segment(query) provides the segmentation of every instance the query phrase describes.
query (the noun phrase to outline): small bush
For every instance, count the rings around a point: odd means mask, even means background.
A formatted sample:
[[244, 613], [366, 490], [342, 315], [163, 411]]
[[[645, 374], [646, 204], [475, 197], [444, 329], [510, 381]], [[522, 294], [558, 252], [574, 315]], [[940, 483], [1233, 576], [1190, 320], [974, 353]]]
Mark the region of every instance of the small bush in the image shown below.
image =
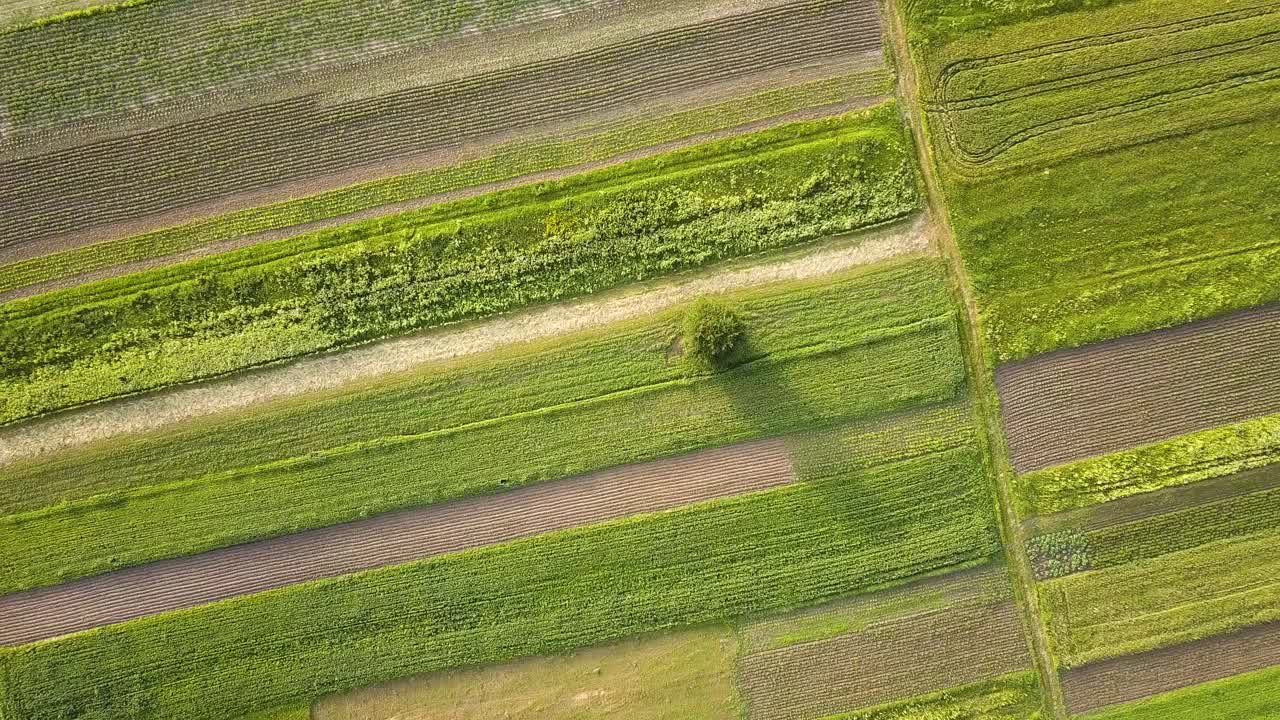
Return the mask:
[[742, 340], [745, 333], [745, 324], [739, 312], [731, 305], [723, 301], [703, 297], [694, 302], [684, 319], [682, 339], [685, 358], [697, 367], [704, 369], [718, 369]]

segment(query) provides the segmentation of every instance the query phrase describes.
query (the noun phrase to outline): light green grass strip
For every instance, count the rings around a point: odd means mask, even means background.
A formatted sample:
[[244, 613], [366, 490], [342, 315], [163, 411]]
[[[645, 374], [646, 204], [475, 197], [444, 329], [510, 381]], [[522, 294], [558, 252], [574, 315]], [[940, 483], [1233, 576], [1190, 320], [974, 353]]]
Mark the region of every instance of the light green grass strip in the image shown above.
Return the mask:
[[1080, 720], [1280, 720], [1280, 667], [1274, 667], [1173, 691], [1140, 701], [1083, 715]]
[[1217, 541], [1199, 547], [1105, 569], [1082, 572], [1040, 584], [1040, 595], [1054, 650], [1065, 667], [1075, 667], [1103, 659], [1167, 647], [1274, 620], [1280, 620], [1280, 531], [1274, 529], [1243, 538]]
[[24, 720], [53, 720], [72, 710], [98, 719], [131, 718], [218, 720], [415, 673], [556, 652], [668, 627], [725, 620], [755, 612], [798, 607], [992, 556], [1000, 550], [980, 453], [959, 449], [837, 478], [578, 529], [331, 580], [318, 581], [25, 646], [3, 661], [12, 684], [10, 701]]
[[1037, 672], [1030, 671], [1010, 674], [984, 681], [894, 702], [872, 708], [831, 716], [822, 720], [1041, 720], [1042, 702]]
[[1045, 515], [1084, 507], [1141, 493], [1150, 492], [1261, 467], [1280, 461], [1280, 415], [1273, 415], [1177, 437], [1169, 440], [1018, 476], [1013, 482], [1020, 513], [1024, 515]]

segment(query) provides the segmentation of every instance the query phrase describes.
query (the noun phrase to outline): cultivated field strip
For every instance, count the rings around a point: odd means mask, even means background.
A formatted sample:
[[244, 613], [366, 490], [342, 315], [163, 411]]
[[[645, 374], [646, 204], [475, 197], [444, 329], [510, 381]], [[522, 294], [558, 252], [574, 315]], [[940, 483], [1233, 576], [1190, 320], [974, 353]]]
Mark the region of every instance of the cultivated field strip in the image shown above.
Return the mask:
[[1017, 472], [1027, 472], [1087, 457], [1101, 455], [1195, 431], [1280, 411], [1280, 306], [1273, 305], [1176, 327], [1048, 354], [1000, 366], [995, 375], [1011, 457]]
[[810, 720], [972, 682], [1026, 668], [1031, 664], [1019, 611], [1013, 602], [1004, 602], [947, 609], [876, 625], [864, 631], [748, 655], [741, 662], [740, 677], [749, 717], [753, 720]]
[[14, 645], [305, 581], [351, 573], [602, 521], [781, 486], [796, 480], [783, 439], [771, 439], [707, 450], [647, 463], [632, 465], [487, 496], [426, 507], [146, 565], [55, 586], [0, 597], [0, 644]]
[[317, 95], [295, 98], [41, 156], [0, 163], [0, 203], [10, 210], [0, 221], [0, 247], [167, 210], [290, 181], [320, 176], [418, 153], [438, 151], [503, 133], [581, 119], [593, 112], [652, 101], [664, 95], [791, 66], [800, 67], [878, 49], [881, 41], [875, 5], [863, 0], [810, 0], [681, 28], [561, 58], [355, 102], [323, 107]]
[[[1105, 132], [1059, 145], [1060, 139], [1053, 140], [1057, 155], [1088, 149], [1100, 149], [1152, 133], [1157, 136], [1169, 134], [1169, 121], [1192, 128], [1214, 123], [1211, 113], [1178, 112], [1205, 97], [1244, 90], [1248, 85], [1280, 80], [1277, 64], [1280, 33], [1275, 30], [1280, 4], [1269, 3], [1125, 30], [1059, 41], [1000, 54], [956, 60], [945, 65], [935, 79], [929, 109], [939, 116], [949, 158], [961, 169], [980, 168], [1027, 141], [1076, 133], [1091, 126], [1155, 111], [1168, 116], [1160, 123], [1134, 121], [1122, 133]], [[1245, 115], [1233, 115], [1234, 121], [1275, 112], [1269, 104], [1257, 101]], [[1023, 107], [1035, 104], [1039, 111]]]
[[1280, 623], [1273, 623], [1174, 647], [1112, 659], [1062, 672], [1063, 685], [1070, 713], [1084, 713], [1111, 705], [1133, 701], [1174, 690], [1280, 664]]

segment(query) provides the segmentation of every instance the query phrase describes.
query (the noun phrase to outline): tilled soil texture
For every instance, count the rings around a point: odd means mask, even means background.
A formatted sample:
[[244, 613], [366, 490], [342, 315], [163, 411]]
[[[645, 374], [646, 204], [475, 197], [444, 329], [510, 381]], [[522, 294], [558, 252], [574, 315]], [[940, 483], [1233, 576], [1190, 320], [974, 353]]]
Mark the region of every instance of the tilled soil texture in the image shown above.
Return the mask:
[[357, 101], [326, 106], [315, 93], [37, 156], [0, 163], [0, 205], [8, 210], [0, 220], [0, 248], [100, 224], [124, 220], [274, 185], [376, 164], [402, 156], [457, 147], [495, 134], [580, 119], [596, 111], [655, 100], [665, 95], [788, 67], [799, 67], [877, 49], [881, 44], [877, 7], [868, 0], [809, 0], [677, 28], [563, 57]]
[[487, 496], [440, 504], [132, 568], [51, 587], [0, 596], [0, 645], [18, 645], [104, 625], [280, 587], [293, 583], [346, 574], [593, 523], [781, 486], [795, 481], [790, 457], [781, 438], [705, 450], [672, 458], [618, 468]]
[[1070, 712], [1074, 714], [1087, 712], [1111, 705], [1127, 702], [1280, 664], [1280, 624], [1268, 624], [1179, 646], [1103, 661], [1062, 672], [1063, 683]]
[[873, 626], [865, 631], [749, 655], [741, 663], [741, 684], [751, 720], [809, 720], [968, 683], [1032, 667], [1019, 612], [1012, 602], [946, 609]]
[[1000, 366], [995, 373], [1011, 458], [1017, 472], [1027, 472], [1087, 457], [1101, 455], [1211, 427], [1280, 412], [1280, 306], [1272, 305], [1171, 328], [1048, 354]]

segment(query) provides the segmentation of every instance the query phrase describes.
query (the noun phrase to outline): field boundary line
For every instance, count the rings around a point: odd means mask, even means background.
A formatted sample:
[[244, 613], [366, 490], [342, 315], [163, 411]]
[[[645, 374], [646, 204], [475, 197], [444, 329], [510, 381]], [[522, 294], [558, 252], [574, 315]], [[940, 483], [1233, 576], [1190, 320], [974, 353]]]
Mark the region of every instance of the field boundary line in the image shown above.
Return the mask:
[[973, 288], [968, 278], [949, 217], [925, 119], [917, 68], [909, 44], [900, 0], [885, 0], [886, 28], [897, 61], [899, 109], [911, 131], [924, 186], [928, 212], [934, 223], [933, 243], [945, 262], [949, 283], [962, 304], [960, 337], [973, 406], [980, 428], [978, 435], [995, 486], [1000, 532], [1015, 582], [1015, 601], [1021, 610], [1045, 697], [1045, 706], [1052, 720], [1068, 720], [1063, 688], [1051, 653], [1047, 631], [1040, 610], [1034, 576], [1019, 527], [1009, 481], [1012, 476], [1011, 463], [1004, 443], [993, 370], [987, 366], [987, 354], [982, 342], [977, 305]]

